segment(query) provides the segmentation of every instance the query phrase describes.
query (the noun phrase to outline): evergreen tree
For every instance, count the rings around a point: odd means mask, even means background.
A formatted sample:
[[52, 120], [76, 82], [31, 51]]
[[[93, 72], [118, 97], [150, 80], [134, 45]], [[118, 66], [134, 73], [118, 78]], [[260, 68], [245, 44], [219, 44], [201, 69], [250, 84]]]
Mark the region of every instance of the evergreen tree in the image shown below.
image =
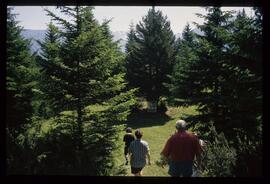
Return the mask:
[[228, 54], [232, 64], [230, 65], [233, 70], [231, 73], [230, 84], [228, 87], [236, 100], [237, 104], [231, 100], [226, 104], [230, 110], [231, 123], [230, 125], [237, 134], [238, 140], [234, 142], [237, 148], [238, 157], [236, 170], [237, 176], [262, 176], [262, 27], [262, 15], [259, 9], [255, 9], [255, 17], [248, 17], [244, 10], [238, 13], [235, 20], [233, 22], [233, 27], [229, 44], [230, 49], [229, 49]]
[[18, 22], [16, 20], [16, 14], [12, 13], [12, 8], [7, 6], [7, 29], [6, 52], [7, 56], [6, 71], [6, 120], [7, 129], [6, 131], [7, 165], [7, 171], [13, 173], [17, 171], [22, 171], [24, 168], [24, 162], [21, 161], [25, 158], [19, 145], [17, 137], [19, 137], [20, 133], [24, 131], [25, 127], [31, 120], [33, 109], [32, 102], [34, 93], [34, 88], [36, 85], [35, 77], [36, 73], [36, 70], [34, 62], [35, 57], [31, 55], [30, 48], [30, 40], [24, 39], [21, 35], [22, 27], [18, 26]]
[[168, 94], [168, 90], [163, 83], [168, 82], [168, 78], [167, 75], [171, 73], [175, 58], [175, 37], [173, 33], [170, 28], [170, 24], [166, 16], [164, 17], [161, 11], [157, 11], [153, 8], [148, 11], [148, 13], [143, 19], [136, 27], [136, 31], [132, 26], [128, 35], [128, 42], [126, 46], [127, 54], [126, 62], [127, 74], [127, 78], [131, 86], [140, 88], [140, 94], [144, 97], [149, 101], [157, 102], [160, 98], [160, 97]]
[[61, 44], [59, 38], [59, 31], [57, 27], [52, 24], [52, 22], [48, 25], [48, 29], [45, 36], [44, 42], [38, 41], [41, 47], [41, 51], [40, 56], [37, 57], [37, 61], [40, 69], [39, 86], [39, 97], [40, 101], [39, 106], [39, 116], [47, 118], [50, 116], [54, 116], [63, 110], [60, 105], [64, 103], [56, 97], [61, 96], [62, 92], [62, 88], [59, 84], [59, 77], [60, 79], [62, 74], [61, 70], [61, 66], [59, 53]]
[[[224, 70], [224, 65], [227, 62], [224, 55], [224, 51], [226, 50], [226, 45], [229, 33], [228, 29], [230, 26], [229, 18], [231, 17], [231, 13], [227, 12], [222, 12], [219, 7], [207, 8], [209, 14], [205, 15], [198, 15], [206, 20], [203, 25], [197, 25], [203, 33], [203, 35], [197, 35], [198, 43], [195, 52], [196, 53], [188, 51], [183, 53], [189, 54], [188, 60], [190, 60], [185, 67], [180, 67], [180, 70], [175, 70], [173, 87], [171, 89], [173, 93], [179, 95], [175, 97], [182, 98], [182, 103], [186, 105], [197, 105], [198, 107], [199, 115], [190, 117], [189, 121], [196, 122], [196, 125], [206, 128], [208, 123], [212, 121], [217, 124], [217, 129], [220, 130], [220, 124], [224, 129], [225, 127], [224, 123], [227, 122], [226, 112], [229, 110], [224, 105], [225, 95], [221, 93], [221, 87], [223, 87], [223, 82], [228, 74], [228, 70]], [[185, 65], [186, 61], [181, 64]], [[182, 58], [183, 54], [181, 54]]]
[[7, 10], [7, 66], [7, 75], [6, 77], [7, 83], [6, 87], [7, 91], [6, 115], [7, 125], [10, 128], [17, 128], [24, 124], [28, 122], [31, 117], [33, 109], [31, 103], [33, 94], [32, 89], [35, 84], [35, 81], [33, 81], [34, 69], [31, 67], [34, 66], [34, 59], [30, 52], [30, 41], [22, 38], [21, 33], [22, 29], [19, 25], [18, 27], [18, 23], [15, 19], [16, 15], [12, 13], [12, 8], [8, 7]]
[[[251, 139], [258, 139], [258, 135], [256, 133], [261, 127], [261, 123], [260, 119], [262, 115], [262, 25], [256, 23], [256, 17], [251, 18], [247, 16], [244, 10], [237, 14], [236, 18], [233, 22], [233, 26], [228, 46], [227, 52], [230, 63], [231, 73], [227, 80], [227, 90], [234, 98], [237, 102], [237, 105], [232, 99], [228, 99], [226, 105], [230, 111], [231, 123], [231, 127], [237, 130], [244, 129]], [[224, 87], [223, 91], [225, 91]]]
[[[218, 132], [224, 132], [230, 144], [237, 148], [237, 162], [235, 172], [236, 175], [249, 175], [252, 173], [245, 171], [255, 168], [260, 171], [261, 156], [262, 108], [262, 42], [262, 18], [259, 9], [257, 9], [257, 14], [254, 18], [247, 17], [244, 11], [238, 13], [236, 17], [232, 17], [234, 12], [222, 12], [219, 7], [206, 8], [208, 11], [207, 15], [198, 15], [206, 19], [203, 25], [196, 25], [204, 33], [201, 35], [197, 35], [197, 48], [192, 52], [181, 47], [179, 52], [180, 58], [188, 58], [189, 62], [182, 62], [186, 60], [184, 59], [175, 66], [172, 78], [172, 84], [170, 88], [174, 97], [178, 98], [177, 103], [185, 105], [196, 105], [199, 111], [198, 115], [188, 117], [187, 120], [193, 122], [196, 129], [204, 134], [204, 138], [207, 139], [207, 129], [212, 121]], [[256, 162], [251, 160], [256, 157]], [[240, 137], [240, 142], [236, 137]], [[244, 171], [240, 174], [239, 170]]]
[[[117, 147], [117, 141], [120, 129], [119, 125], [125, 122], [130, 110], [129, 109], [135, 102], [133, 96], [134, 90], [127, 91], [123, 70], [123, 55], [118, 47], [117, 42], [112, 42], [112, 37], [106, 22], [101, 25], [94, 19], [91, 7], [59, 7], [61, 12], [71, 17], [73, 21], [68, 21], [47, 10], [48, 15], [62, 27], [57, 28], [50, 23], [45, 41], [41, 43], [42, 51], [39, 61], [43, 78], [40, 84], [42, 88], [41, 92], [46, 96], [53, 108], [57, 110], [57, 116], [52, 118], [48, 122], [53, 128], [42, 137], [33, 136], [33, 140], [28, 140], [30, 136], [26, 136], [27, 142], [33, 142], [34, 145], [29, 147], [37, 147], [33, 152], [38, 162], [40, 157], [44, 158], [44, 168], [34, 165], [40, 173], [44, 172], [47, 173], [45, 168], [51, 167], [55, 173], [61, 172], [65, 173], [95, 175], [110, 175], [118, 170], [112, 157], [113, 152]], [[41, 125], [33, 127], [39, 134], [44, 134], [40, 129]], [[94, 104], [103, 109], [97, 111], [93, 110]], [[62, 147], [61, 142], [68, 139], [65, 143], [66, 146]], [[70, 152], [64, 158], [62, 152]], [[57, 159], [61, 164], [57, 165], [53, 164]], [[51, 146], [51, 142], [55, 142], [55, 146]], [[47, 84], [43, 83], [47, 80]], [[51, 152], [55, 154], [47, 154]]]
[[178, 105], [190, 105], [186, 102], [187, 100], [191, 89], [195, 87], [193, 83], [190, 82], [190, 76], [192, 72], [194, 72], [193, 76], [191, 77], [196, 77], [196, 71], [192, 70], [192, 64], [197, 61], [196, 53], [195, 52], [197, 48], [195, 33], [193, 33], [189, 25], [190, 24], [187, 24], [184, 29], [182, 35], [182, 39], [179, 38], [177, 41], [177, 48], [176, 63], [174, 66], [172, 74], [170, 76], [171, 80], [171, 84], [167, 84], [172, 94], [170, 101], [175, 104]]

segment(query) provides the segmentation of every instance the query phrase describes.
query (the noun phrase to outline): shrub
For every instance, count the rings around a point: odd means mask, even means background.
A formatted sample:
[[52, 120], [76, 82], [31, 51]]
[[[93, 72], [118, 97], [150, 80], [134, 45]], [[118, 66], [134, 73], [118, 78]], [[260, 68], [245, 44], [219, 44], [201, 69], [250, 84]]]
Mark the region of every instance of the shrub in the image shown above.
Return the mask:
[[160, 113], [165, 113], [168, 109], [167, 108], [167, 104], [164, 98], [161, 98], [158, 102], [157, 108], [157, 112]]
[[236, 151], [233, 147], [229, 146], [228, 142], [223, 133], [218, 134], [215, 129], [213, 125], [210, 129], [210, 133], [214, 138], [215, 139], [211, 142], [207, 142], [203, 149], [202, 158], [202, 163], [201, 168], [198, 169], [199, 172], [201, 176], [212, 177], [230, 177], [234, 176], [233, 169], [235, 165], [236, 159]]
[[31, 123], [27, 125], [22, 133], [15, 135], [8, 132], [7, 137], [8, 156], [7, 160], [8, 164], [8, 174], [25, 174], [68, 175], [96, 175], [100, 176], [107, 175], [120, 175], [125, 172], [124, 166], [118, 166], [113, 156], [114, 150], [118, 149], [120, 145], [118, 145], [120, 139], [119, 134], [123, 128], [123, 124], [126, 120], [129, 113], [129, 107], [135, 101], [126, 102], [124, 98], [127, 96], [123, 93], [121, 97], [112, 99], [111, 105], [106, 104], [92, 108], [85, 108], [84, 112], [83, 121], [82, 149], [78, 149], [78, 143], [77, 134], [78, 126], [76, 122], [77, 115], [75, 111], [67, 111], [63, 112], [58, 116], [45, 121], [37, 118], [33, 118]]
[[[237, 137], [236, 145], [238, 149], [237, 150], [237, 156], [236, 165], [234, 169], [234, 171], [238, 177], [247, 177], [262, 176], [262, 136], [261, 131], [255, 131], [254, 129], [254, 137], [249, 136], [244, 132], [239, 130], [236, 137]], [[256, 135], [255, 132], [259, 132]]]

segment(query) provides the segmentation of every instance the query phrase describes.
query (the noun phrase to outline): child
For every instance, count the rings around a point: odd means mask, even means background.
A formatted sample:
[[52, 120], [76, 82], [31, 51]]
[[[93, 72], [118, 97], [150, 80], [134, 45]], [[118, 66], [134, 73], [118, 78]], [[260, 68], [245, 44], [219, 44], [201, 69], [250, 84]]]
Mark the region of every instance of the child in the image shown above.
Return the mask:
[[134, 134], [133, 136], [132, 134], [132, 130], [129, 126], [126, 130], [126, 134], [124, 135], [123, 140], [125, 143], [124, 153], [126, 161], [126, 163], [124, 164], [128, 165], [128, 150], [131, 142], [135, 140]]

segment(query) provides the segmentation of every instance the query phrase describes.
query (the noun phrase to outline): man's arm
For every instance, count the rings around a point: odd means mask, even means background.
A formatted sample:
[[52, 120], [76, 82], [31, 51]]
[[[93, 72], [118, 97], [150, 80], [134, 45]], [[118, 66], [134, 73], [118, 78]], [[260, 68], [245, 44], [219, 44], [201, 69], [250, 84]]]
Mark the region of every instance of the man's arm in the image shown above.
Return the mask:
[[198, 154], [196, 156], [197, 164], [197, 166], [200, 170], [201, 166], [201, 156], [202, 155]]
[[166, 164], [167, 166], [168, 161], [168, 157], [164, 156], [161, 152], [161, 166], [163, 169]]
[[147, 156], [148, 160], [148, 164], [151, 165], [150, 152], [151, 151], [148, 151]]
[[168, 163], [168, 159], [171, 151], [171, 138], [169, 138], [164, 147], [161, 153], [161, 165], [164, 169], [164, 166]]
[[197, 137], [196, 143], [197, 141], [196, 145], [197, 143], [196, 152], [196, 160], [198, 165], [197, 165], [199, 169], [201, 167], [201, 163], [202, 157], [201, 159], [201, 154], [203, 150], [201, 144], [200, 145], [200, 141]]

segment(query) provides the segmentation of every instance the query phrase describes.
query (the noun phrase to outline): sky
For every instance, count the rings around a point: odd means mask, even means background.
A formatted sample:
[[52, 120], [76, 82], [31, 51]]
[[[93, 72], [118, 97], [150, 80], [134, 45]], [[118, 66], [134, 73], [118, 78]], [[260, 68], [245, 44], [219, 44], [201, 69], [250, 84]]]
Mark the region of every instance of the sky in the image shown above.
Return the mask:
[[[93, 12], [96, 19], [101, 23], [105, 19], [112, 19], [111, 23], [109, 24], [111, 31], [123, 31], [127, 32], [132, 21], [135, 25], [141, 21], [142, 17], [146, 15], [150, 7], [151, 6], [96, 6]], [[192, 22], [203, 23], [203, 19], [196, 16], [195, 13], [205, 14], [206, 12], [203, 7], [193, 7], [161, 6], [157, 6], [155, 10], [161, 10], [163, 14], [167, 16], [171, 24], [171, 28], [174, 34], [181, 33], [185, 25], [188, 23], [190, 24], [191, 28], [196, 28]], [[46, 14], [46, 12], [42, 9], [46, 6], [15, 6], [13, 12], [18, 14], [17, 17], [20, 26], [24, 27], [24, 29], [28, 29], [45, 30], [50, 19]], [[243, 9], [243, 7], [224, 7], [221, 9], [225, 11], [230, 10], [234, 10], [238, 11]], [[253, 15], [253, 10], [249, 7], [245, 7], [244, 9], [249, 16]], [[57, 13], [54, 6], [47, 6], [47, 8]]]

